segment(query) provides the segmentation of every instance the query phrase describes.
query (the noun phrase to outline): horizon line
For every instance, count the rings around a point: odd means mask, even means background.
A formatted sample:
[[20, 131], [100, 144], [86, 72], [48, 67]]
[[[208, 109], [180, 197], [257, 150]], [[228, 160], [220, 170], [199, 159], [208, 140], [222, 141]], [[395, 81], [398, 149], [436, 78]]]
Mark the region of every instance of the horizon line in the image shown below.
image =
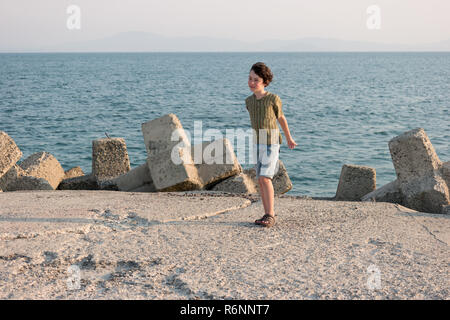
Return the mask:
[[0, 49], [0, 54], [56, 54], [79, 53], [450, 53], [450, 50], [412, 50], [408, 51], [396, 50], [387, 51], [382, 50], [378, 51], [369, 50], [365, 51], [364, 50], [354, 51], [349, 50], [349, 51], [344, 50], [336, 51], [331, 50], [313, 51], [1, 51]]

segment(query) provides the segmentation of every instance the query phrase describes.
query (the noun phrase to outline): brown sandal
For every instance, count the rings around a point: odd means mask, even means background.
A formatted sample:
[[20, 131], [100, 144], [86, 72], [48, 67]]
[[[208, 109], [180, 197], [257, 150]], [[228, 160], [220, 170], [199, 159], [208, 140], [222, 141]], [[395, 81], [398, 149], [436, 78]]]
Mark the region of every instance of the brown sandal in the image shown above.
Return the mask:
[[255, 224], [264, 226], [265, 227], [272, 227], [275, 223], [275, 217], [271, 215], [267, 214], [265, 214], [261, 219], [255, 220]]

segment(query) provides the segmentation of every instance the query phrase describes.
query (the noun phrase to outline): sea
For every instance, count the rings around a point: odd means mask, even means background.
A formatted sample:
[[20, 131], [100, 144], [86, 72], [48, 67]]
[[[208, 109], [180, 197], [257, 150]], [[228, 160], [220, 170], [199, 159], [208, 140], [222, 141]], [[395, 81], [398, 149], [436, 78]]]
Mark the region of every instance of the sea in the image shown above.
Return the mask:
[[[92, 160], [92, 141], [107, 136], [125, 138], [132, 169], [146, 162], [147, 156], [140, 124], [170, 113], [176, 114], [186, 131], [190, 133], [193, 144], [226, 136], [226, 130], [248, 130], [250, 126], [249, 116], [245, 106], [245, 98], [252, 94], [247, 85], [249, 71], [253, 63], [263, 61], [273, 70], [274, 80], [265, 90], [280, 96], [291, 133], [298, 146], [292, 150], [287, 147], [284, 135], [280, 158], [284, 162], [293, 185], [290, 195], [305, 195], [315, 197], [331, 197], [335, 195], [343, 164], [355, 164], [376, 168], [377, 188], [396, 179], [388, 144], [391, 139], [407, 131], [417, 128], [424, 128], [441, 160], [450, 161], [450, 53], [419, 52], [415, 53], [390, 52], [382, 53], [282, 53], [278, 52], [214, 53], [10, 53], [0, 54], [0, 129], [12, 137], [23, 153], [22, 160], [35, 152], [47, 151], [57, 158], [65, 170], [79, 165], [86, 174], [91, 172]], [[250, 156], [240, 156], [241, 165], [245, 168], [253, 166]], [[235, 141], [233, 145], [238, 153], [246, 148]], [[203, 135], [194, 135], [194, 126], [201, 127]]]

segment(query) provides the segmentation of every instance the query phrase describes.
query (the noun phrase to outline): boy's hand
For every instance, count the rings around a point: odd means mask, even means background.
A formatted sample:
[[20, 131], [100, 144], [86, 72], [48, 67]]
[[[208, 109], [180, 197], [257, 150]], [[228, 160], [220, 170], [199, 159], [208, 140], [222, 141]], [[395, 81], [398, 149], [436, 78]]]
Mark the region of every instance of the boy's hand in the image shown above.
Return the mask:
[[288, 138], [287, 141], [288, 146], [291, 150], [292, 149], [296, 146], [297, 146], [296, 142], [291, 138]]

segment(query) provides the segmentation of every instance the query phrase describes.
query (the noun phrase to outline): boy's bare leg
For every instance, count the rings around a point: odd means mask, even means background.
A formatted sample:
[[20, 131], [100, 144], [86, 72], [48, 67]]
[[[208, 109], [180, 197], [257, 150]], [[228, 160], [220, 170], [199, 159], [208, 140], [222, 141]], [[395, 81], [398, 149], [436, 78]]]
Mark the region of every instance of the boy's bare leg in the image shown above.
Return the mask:
[[262, 177], [263, 176], [259, 177], [260, 193], [262, 200], [265, 212], [265, 214], [268, 214], [274, 216], [274, 191], [272, 181], [270, 178]]
[[266, 206], [267, 208], [266, 199], [264, 193], [264, 188], [262, 187], [261, 178], [258, 179], [259, 185], [259, 190], [264, 209], [264, 212], [267, 213], [267, 211]]

